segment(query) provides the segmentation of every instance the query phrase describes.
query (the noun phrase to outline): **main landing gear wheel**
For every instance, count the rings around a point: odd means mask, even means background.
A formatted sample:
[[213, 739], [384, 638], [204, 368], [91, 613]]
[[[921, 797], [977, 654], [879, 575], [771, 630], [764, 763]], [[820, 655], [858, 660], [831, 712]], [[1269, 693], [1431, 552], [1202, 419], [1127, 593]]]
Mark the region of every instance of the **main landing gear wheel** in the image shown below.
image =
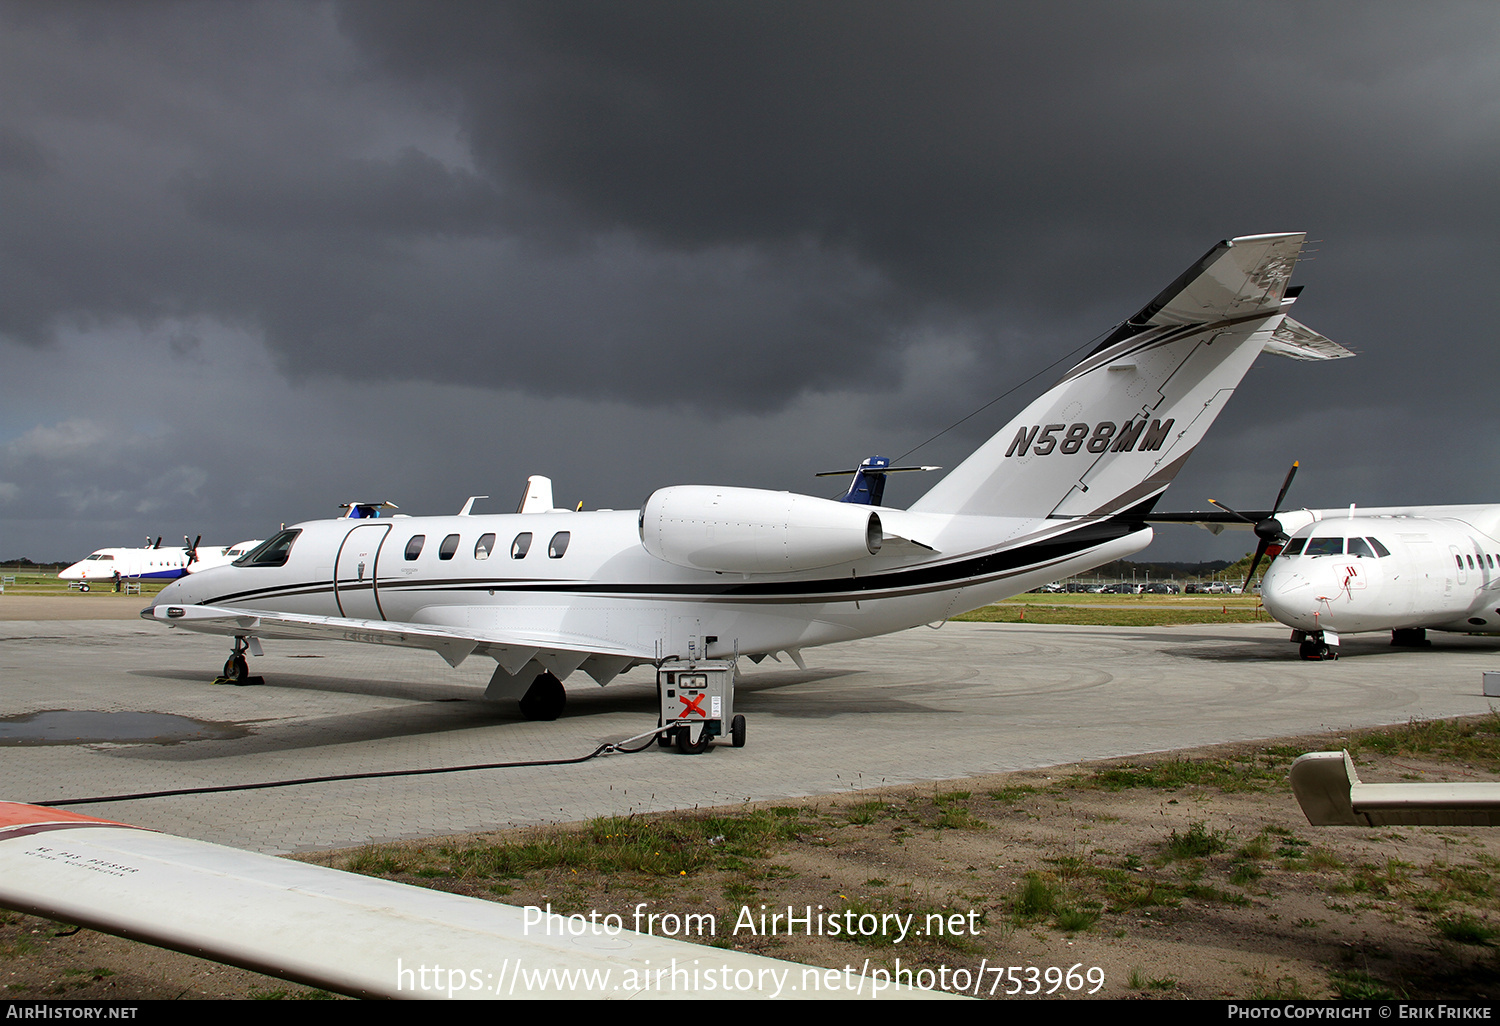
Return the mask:
[[691, 727], [685, 724], [677, 728], [676, 743], [679, 752], [683, 754], [699, 754], [706, 750], [709, 745], [711, 739], [706, 729], [700, 731], [697, 742], [691, 741], [692, 733]]
[[223, 678], [230, 683], [237, 685], [244, 685], [249, 677], [247, 660], [242, 652], [236, 650], [226, 662], [223, 669]]
[[544, 672], [536, 677], [519, 703], [521, 712], [529, 720], [554, 721], [562, 714], [566, 701], [566, 692], [560, 680], [550, 672]]
[[744, 747], [746, 738], [746, 725], [745, 716], [736, 714], [731, 721], [731, 737], [733, 747], [738, 748]]
[[85, 593], [90, 592], [90, 586], [85, 583], [79, 586], [80, 592]]
[[1299, 653], [1302, 659], [1316, 661], [1337, 659], [1337, 651], [1322, 640], [1308, 638], [1299, 645]]

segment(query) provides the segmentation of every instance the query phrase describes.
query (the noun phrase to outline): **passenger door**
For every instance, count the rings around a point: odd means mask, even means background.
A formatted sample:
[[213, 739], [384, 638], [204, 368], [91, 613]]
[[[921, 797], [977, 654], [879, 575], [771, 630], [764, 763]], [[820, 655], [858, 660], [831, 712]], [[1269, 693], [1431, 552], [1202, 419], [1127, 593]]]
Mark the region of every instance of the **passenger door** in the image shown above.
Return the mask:
[[334, 570], [334, 584], [335, 596], [340, 615], [360, 619], [385, 619], [379, 603], [377, 572], [380, 550], [391, 528], [391, 524], [362, 524], [349, 531], [340, 547]]

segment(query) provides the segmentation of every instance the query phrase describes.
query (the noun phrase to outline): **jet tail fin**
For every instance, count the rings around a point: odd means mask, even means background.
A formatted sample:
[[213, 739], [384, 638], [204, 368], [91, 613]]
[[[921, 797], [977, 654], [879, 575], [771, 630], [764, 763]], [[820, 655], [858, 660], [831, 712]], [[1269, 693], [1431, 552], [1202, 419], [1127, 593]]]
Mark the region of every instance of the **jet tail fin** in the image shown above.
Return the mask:
[[1176, 475], [1263, 349], [1304, 359], [1326, 359], [1353, 354], [1285, 316], [1298, 291], [1287, 287], [1306, 233], [1244, 236], [1221, 242], [1109, 336], [1080, 363], [912, 506], [912, 511], [1023, 517], [1106, 516], [1149, 506]]

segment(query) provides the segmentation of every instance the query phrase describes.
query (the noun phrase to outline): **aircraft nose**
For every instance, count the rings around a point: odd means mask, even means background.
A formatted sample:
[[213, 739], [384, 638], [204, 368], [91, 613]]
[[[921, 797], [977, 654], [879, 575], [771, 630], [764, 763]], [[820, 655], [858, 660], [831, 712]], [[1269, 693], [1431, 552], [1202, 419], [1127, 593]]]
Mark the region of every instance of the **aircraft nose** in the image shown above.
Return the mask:
[[193, 604], [190, 587], [187, 583], [191, 578], [184, 577], [170, 583], [157, 594], [154, 605], [178, 605]]
[[1309, 575], [1274, 562], [1262, 582], [1261, 600], [1268, 612], [1281, 623], [1304, 629], [1315, 629], [1314, 614], [1319, 609]]

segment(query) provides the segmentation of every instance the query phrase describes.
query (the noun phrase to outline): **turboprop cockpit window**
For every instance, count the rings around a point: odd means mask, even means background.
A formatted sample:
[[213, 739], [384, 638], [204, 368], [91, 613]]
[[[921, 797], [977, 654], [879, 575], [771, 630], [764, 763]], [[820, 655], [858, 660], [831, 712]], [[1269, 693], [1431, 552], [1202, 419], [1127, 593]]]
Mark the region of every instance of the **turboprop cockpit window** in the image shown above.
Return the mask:
[[1379, 557], [1389, 557], [1390, 551], [1377, 539], [1372, 537], [1367, 540]]
[[1375, 558], [1375, 555], [1363, 538], [1350, 538], [1348, 542], [1348, 555], [1352, 556], [1368, 558]]
[[451, 560], [456, 552], [460, 541], [460, 536], [457, 534], [450, 534], [444, 538], [440, 546], [439, 555], [439, 560]]
[[295, 540], [301, 533], [301, 529], [291, 529], [280, 532], [253, 549], [247, 554], [232, 564], [237, 567], [265, 567], [282, 566], [286, 564], [292, 546]]
[[1282, 554], [1289, 557], [1301, 554], [1308, 539], [1298, 538], [1294, 538], [1288, 542], [1284, 549]]
[[494, 548], [496, 537], [495, 533], [487, 533], [482, 535], [476, 543], [474, 554], [475, 560], [487, 560]]
[[1304, 553], [1309, 556], [1332, 555], [1341, 555], [1344, 551], [1344, 538], [1340, 537], [1330, 538], [1324, 537], [1310, 539]]
[[522, 559], [526, 557], [532, 542], [533, 536], [531, 532], [523, 532], [516, 536], [511, 547], [511, 556], [515, 559]]
[[570, 532], [564, 531], [555, 533], [549, 544], [548, 554], [549, 558], [562, 558], [568, 547], [570, 540]]
[[419, 557], [425, 541], [425, 535], [416, 535], [409, 540], [405, 548], [404, 557], [406, 561], [414, 561]]

